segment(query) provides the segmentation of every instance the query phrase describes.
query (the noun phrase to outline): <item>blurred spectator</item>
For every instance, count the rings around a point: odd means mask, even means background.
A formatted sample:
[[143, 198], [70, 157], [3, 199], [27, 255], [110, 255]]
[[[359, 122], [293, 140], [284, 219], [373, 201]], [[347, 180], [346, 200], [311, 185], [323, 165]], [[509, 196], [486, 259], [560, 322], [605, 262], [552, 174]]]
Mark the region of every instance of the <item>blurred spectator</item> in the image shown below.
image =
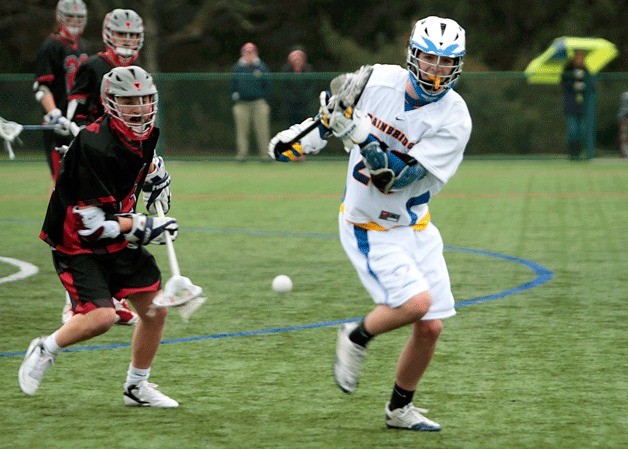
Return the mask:
[[233, 110], [236, 131], [237, 161], [245, 161], [249, 151], [249, 139], [252, 126], [256, 136], [259, 155], [262, 160], [270, 160], [267, 154], [267, 148], [270, 138], [270, 108], [268, 101], [272, 88], [271, 79], [266, 75], [269, 71], [267, 67], [259, 57], [256, 45], [250, 42], [243, 45], [241, 49], [241, 56], [232, 69], [232, 76], [229, 86], [229, 92], [234, 103]]
[[285, 106], [285, 117], [289, 124], [300, 123], [313, 114], [308, 107], [312, 98], [314, 97], [314, 82], [311, 78], [297, 76], [301, 74], [312, 72], [312, 67], [307, 61], [307, 55], [305, 51], [302, 47], [297, 46], [292, 49], [287, 58], [287, 62], [282, 68], [282, 72], [293, 74], [293, 76], [286, 80], [284, 84]]
[[585, 66], [584, 61], [585, 52], [581, 50], [576, 50], [572, 59], [566, 64], [562, 75], [561, 82], [563, 93], [563, 110], [567, 120], [567, 126], [568, 132], [567, 136], [569, 156], [570, 160], [578, 160], [581, 154], [586, 136], [587, 122], [585, 101], [592, 88], [591, 77]]

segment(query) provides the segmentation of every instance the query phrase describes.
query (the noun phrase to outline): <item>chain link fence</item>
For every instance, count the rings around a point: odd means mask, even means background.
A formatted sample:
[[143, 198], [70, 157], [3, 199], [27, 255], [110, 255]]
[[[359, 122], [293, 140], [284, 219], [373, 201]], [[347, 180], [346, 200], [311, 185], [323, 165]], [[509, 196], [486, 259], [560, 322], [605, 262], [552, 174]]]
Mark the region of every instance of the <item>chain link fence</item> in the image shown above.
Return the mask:
[[[562, 110], [562, 94], [559, 85], [528, 85], [523, 73], [517, 72], [465, 72], [455, 89], [467, 100], [474, 127], [466, 154], [477, 156], [494, 156], [503, 155], [516, 157], [553, 156], [562, 157], [567, 154], [566, 125]], [[235, 136], [232, 111], [232, 102], [228, 90], [231, 73], [162, 73], [155, 76], [159, 91], [159, 125], [162, 131], [160, 151], [172, 158], [180, 156], [209, 157], [233, 157], [235, 153]], [[596, 76], [597, 116], [593, 117], [596, 134], [595, 146], [597, 155], [620, 155], [620, 127], [618, 117], [621, 94], [628, 89], [628, 73], [603, 73]], [[301, 82], [303, 89], [314, 93], [303, 105], [308, 115], [315, 115], [318, 109], [318, 91], [328, 89], [330, 81], [337, 73], [309, 73], [298, 75], [274, 73], [269, 75], [273, 82], [273, 91], [269, 101], [271, 108], [271, 135], [290, 126], [288, 105]], [[0, 74], [0, 117], [24, 124], [41, 124], [42, 113], [33, 96], [32, 85], [34, 79], [31, 74]], [[16, 148], [19, 157], [40, 157], [42, 145], [41, 132], [24, 131], [21, 136], [24, 145]], [[339, 142], [331, 142], [321, 156], [342, 156], [344, 152]], [[251, 154], [255, 154], [255, 142], [252, 135]]]

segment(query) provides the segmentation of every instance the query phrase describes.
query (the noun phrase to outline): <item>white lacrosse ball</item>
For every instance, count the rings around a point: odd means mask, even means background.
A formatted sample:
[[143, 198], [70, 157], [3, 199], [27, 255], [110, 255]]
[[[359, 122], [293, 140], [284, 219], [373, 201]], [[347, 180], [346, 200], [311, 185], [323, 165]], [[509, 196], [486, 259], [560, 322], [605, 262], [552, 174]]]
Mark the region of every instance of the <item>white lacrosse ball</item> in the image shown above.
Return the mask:
[[286, 275], [278, 275], [273, 279], [272, 284], [272, 289], [277, 293], [287, 293], [291, 291], [293, 286], [292, 280]]

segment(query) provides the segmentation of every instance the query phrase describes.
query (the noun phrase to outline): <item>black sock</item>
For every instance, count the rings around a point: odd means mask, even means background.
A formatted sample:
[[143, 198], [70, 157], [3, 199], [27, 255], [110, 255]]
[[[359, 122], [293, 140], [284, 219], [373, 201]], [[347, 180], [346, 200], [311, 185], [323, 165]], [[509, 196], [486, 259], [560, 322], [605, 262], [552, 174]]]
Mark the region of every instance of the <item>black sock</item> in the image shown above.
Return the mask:
[[402, 408], [411, 402], [412, 402], [415, 391], [404, 390], [396, 384], [395, 385], [391, 396], [389, 408], [391, 411], [400, 408]]
[[366, 331], [364, 325], [364, 321], [362, 321], [357, 328], [353, 330], [351, 334], [349, 334], [349, 339], [354, 343], [362, 347], [366, 347], [368, 343], [374, 336]]

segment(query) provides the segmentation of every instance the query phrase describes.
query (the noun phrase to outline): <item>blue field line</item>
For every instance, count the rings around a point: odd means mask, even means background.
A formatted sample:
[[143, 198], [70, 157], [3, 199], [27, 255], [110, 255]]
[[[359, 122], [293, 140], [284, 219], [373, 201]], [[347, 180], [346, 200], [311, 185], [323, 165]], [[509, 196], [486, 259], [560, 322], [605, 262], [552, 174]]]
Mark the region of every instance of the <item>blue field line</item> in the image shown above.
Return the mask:
[[[452, 246], [445, 246], [446, 250], [486, 256], [520, 264], [530, 269], [535, 275], [533, 280], [503, 291], [484, 296], [464, 300], [456, 303], [456, 308], [465, 307], [510, 296], [544, 284], [550, 281], [554, 275], [551, 270], [533, 261], [490, 251]], [[213, 334], [163, 340], [161, 344], [186, 343], [207, 340], [216, 340], [226, 338], [248, 337], [258, 335], [266, 335], [336, 326], [342, 324], [360, 320], [363, 317], [355, 317], [293, 326], [277, 327], [245, 331]], [[311, 238], [338, 238], [338, 234], [302, 233], [275, 231], [259, 231], [203, 228], [187, 227], [190, 231], [271, 236], [285, 236]], [[129, 348], [131, 343], [115, 343], [106, 345], [74, 347], [62, 350], [67, 352], [95, 351], [105, 349]], [[20, 352], [8, 352], [0, 353], [0, 358], [11, 357], [24, 357], [25, 351]]]

